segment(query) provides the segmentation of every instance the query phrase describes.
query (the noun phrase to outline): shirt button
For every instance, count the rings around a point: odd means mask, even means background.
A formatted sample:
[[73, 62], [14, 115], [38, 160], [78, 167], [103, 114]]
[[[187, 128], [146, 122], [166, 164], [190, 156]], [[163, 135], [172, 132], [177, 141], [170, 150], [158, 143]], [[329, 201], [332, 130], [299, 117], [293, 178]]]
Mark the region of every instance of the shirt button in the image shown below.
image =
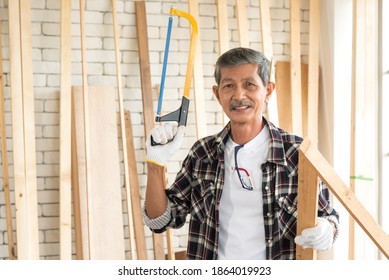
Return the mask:
[[270, 217], [271, 215], [272, 214], [268, 212], [266, 215], [268, 216], [266, 217]]
[[269, 191], [269, 187], [267, 185], [265, 188], [266, 191]]
[[267, 241], [269, 244], [272, 243], [272, 239], [270, 237]]

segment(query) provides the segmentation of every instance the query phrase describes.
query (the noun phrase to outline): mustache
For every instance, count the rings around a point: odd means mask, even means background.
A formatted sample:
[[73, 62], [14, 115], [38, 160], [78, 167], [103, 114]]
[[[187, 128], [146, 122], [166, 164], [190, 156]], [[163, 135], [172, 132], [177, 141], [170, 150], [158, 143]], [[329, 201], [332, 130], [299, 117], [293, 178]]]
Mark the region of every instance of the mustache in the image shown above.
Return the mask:
[[251, 102], [247, 100], [242, 100], [238, 101], [234, 100], [230, 103], [230, 109], [233, 110], [237, 107], [242, 107], [244, 106], [251, 107], [253, 106], [252, 102]]

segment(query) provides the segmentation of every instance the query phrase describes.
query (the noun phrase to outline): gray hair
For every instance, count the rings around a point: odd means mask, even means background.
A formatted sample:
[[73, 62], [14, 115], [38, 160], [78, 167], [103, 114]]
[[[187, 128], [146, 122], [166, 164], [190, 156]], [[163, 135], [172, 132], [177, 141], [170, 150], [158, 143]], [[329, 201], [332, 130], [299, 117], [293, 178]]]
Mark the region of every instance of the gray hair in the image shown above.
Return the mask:
[[266, 86], [270, 79], [270, 62], [261, 52], [248, 48], [239, 47], [231, 49], [223, 54], [219, 57], [216, 63], [214, 75], [217, 85], [219, 85], [221, 78], [221, 68], [232, 67], [237, 66], [245, 64], [254, 64], [258, 65], [258, 74], [262, 81], [264, 86]]

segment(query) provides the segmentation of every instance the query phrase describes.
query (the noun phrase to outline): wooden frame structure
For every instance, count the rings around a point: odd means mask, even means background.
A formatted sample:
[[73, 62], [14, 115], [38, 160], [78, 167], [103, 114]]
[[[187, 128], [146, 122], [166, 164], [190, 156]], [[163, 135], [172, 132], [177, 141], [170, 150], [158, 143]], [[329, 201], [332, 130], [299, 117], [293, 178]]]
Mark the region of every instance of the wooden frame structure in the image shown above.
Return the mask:
[[[336, 172], [310, 141], [306, 139], [300, 146], [299, 157], [299, 182], [298, 191], [299, 195], [298, 208], [297, 234], [301, 234], [303, 228], [314, 226], [316, 223], [318, 194], [317, 182], [319, 177], [324, 182], [331, 192], [340, 202], [354, 219], [361, 227], [383, 254], [389, 259], [389, 237], [362, 204], [355, 195], [336, 173]], [[300, 246], [297, 246], [297, 259], [316, 259], [315, 251], [311, 249], [304, 249]]]

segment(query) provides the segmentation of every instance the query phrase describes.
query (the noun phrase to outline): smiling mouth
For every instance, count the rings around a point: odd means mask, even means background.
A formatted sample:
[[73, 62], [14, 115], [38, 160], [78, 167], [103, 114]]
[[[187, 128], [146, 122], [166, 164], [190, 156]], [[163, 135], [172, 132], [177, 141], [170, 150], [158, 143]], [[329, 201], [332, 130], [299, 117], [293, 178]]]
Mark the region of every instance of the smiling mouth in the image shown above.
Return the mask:
[[251, 103], [247, 102], [232, 102], [230, 105], [230, 110], [234, 110], [239, 111], [247, 109], [252, 107]]

